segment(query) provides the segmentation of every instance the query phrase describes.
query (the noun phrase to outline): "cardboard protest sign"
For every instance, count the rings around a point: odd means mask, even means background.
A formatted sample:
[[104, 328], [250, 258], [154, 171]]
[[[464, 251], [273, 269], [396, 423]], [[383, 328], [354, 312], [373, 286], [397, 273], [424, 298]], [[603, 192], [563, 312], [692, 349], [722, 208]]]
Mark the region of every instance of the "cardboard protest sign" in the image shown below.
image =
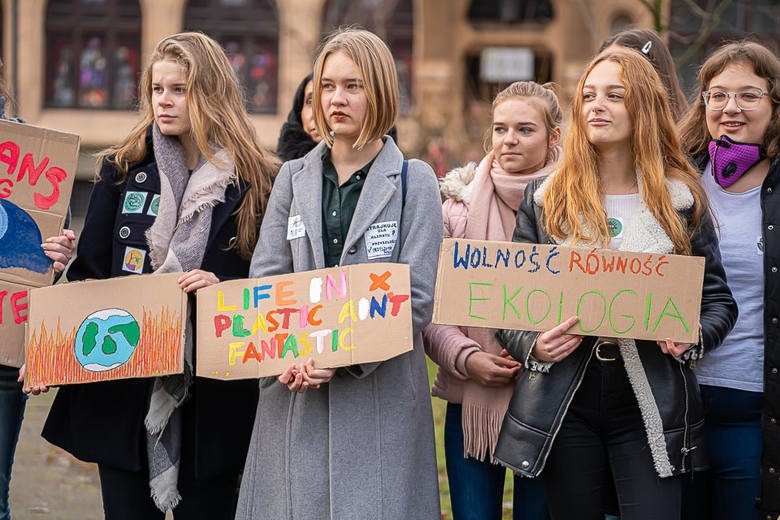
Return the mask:
[[0, 280], [0, 365], [19, 367], [24, 363], [24, 352], [25, 324], [28, 312], [28, 287], [11, 282]]
[[139, 377], [149, 377], [183, 372], [184, 331], [187, 313], [186, 296], [177, 283], [180, 273], [153, 274], [93, 281], [75, 282], [30, 290], [29, 298], [28, 345], [26, 356], [27, 370], [27, 382], [30, 386], [70, 384]]
[[[4, 287], [11, 283], [17, 293], [20, 286], [37, 287], [51, 284], [54, 277], [52, 264], [40, 246], [44, 239], [61, 233], [70, 200], [73, 182], [75, 178], [79, 145], [79, 136], [32, 126], [0, 120], [0, 281]], [[4, 316], [0, 321], [0, 363], [20, 367], [23, 353], [24, 321], [9, 320]]]
[[413, 348], [409, 268], [406, 264], [370, 263], [275, 276], [259, 279], [234, 280], [201, 289], [197, 293], [197, 376], [226, 380], [254, 378], [281, 374], [292, 364], [300, 365], [313, 358], [316, 367], [330, 368], [386, 360]]
[[433, 321], [440, 324], [539, 331], [547, 331], [575, 314], [581, 319], [569, 332], [597, 336], [655, 340], [670, 338], [675, 341], [697, 343], [704, 268], [704, 259], [700, 257], [625, 252], [606, 249], [573, 248], [550, 245], [447, 239], [442, 243], [437, 278]]

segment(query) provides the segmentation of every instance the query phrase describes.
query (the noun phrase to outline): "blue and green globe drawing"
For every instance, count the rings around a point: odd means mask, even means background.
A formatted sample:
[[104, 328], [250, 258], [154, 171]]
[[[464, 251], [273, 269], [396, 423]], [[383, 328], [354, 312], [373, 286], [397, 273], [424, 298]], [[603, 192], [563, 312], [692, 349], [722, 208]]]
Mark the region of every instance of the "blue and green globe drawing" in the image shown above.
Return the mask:
[[77, 332], [75, 342], [75, 356], [79, 363], [88, 371], [97, 372], [112, 370], [126, 363], [131, 357], [139, 343], [140, 333], [140, 327], [136, 319], [127, 311], [120, 309], [113, 308], [100, 310], [89, 315], [80, 325]]

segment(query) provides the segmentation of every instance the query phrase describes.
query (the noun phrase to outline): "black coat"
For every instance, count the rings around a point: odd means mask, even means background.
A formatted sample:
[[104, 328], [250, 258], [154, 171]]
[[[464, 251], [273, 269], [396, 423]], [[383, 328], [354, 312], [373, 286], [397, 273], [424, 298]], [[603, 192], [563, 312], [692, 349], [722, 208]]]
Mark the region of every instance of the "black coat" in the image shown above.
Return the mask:
[[767, 519], [776, 519], [780, 514], [780, 274], [778, 270], [780, 266], [780, 157], [776, 157], [771, 161], [769, 173], [763, 182], [761, 196], [762, 218], [762, 234], [764, 242], [764, 277], [765, 281], [764, 302], [764, 398], [762, 412], [763, 452], [761, 463], [761, 495], [759, 506]]
[[[762, 412], [762, 434], [763, 450], [761, 462], [761, 495], [758, 506], [762, 513], [762, 518], [774, 520], [780, 516], [780, 270], [780, 198], [780, 157], [775, 157], [770, 164], [769, 171], [762, 184], [760, 199], [762, 214], [761, 226], [764, 249], [764, 390]], [[709, 159], [708, 153], [697, 156], [696, 162], [702, 172]]]
[[[128, 379], [115, 381], [64, 386], [59, 389], [41, 434], [50, 442], [64, 449], [81, 460], [132, 471], [142, 471], [147, 465], [146, 438], [143, 424], [151, 393], [152, 379]], [[146, 158], [131, 167], [124, 183], [118, 184], [119, 174], [108, 161], [103, 164], [98, 181], [93, 188], [83, 230], [78, 243], [77, 256], [67, 273], [70, 280], [101, 279], [132, 274], [123, 267], [127, 247], [147, 250], [145, 233], [155, 219], [152, 201], [160, 191], [160, 179], [149, 139]], [[258, 399], [258, 386], [255, 380], [224, 382], [196, 377], [191, 388], [191, 396], [183, 407], [184, 432], [181, 470], [201, 479], [240, 472], [245, 461]], [[216, 274], [221, 279], [248, 277], [249, 263], [228, 247], [236, 235], [235, 213], [248, 187], [229, 185], [225, 195], [225, 202], [213, 208], [211, 229], [201, 267]], [[122, 213], [126, 191], [146, 192], [145, 202], [138, 213]], [[143, 273], [152, 272], [147, 253], [143, 266]]]
[[[596, 337], [587, 337], [568, 357], [552, 366], [547, 374], [532, 370], [534, 363], [528, 360], [539, 333], [524, 331], [499, 331], [498, 338], [514, 357], [524, 363], [502, 426], [494, 457], [503, 464], [527, 476], [537, 476], [541, 473], [560, 426], [594, 352]], [[660, 423], [655, 425], [664, 441], [651, 449], [657, 449], [660, 457], [669, 460], [666, 472], [654, 460], [660, 476], [675, 475], [704, 467], [704, 451], [695, 449], [702, 445], [703, 407], [695, 376], [688, 363], [683, 363], [662, 352], [655, 342], [636, 340], [636, 350], [639, 360], [639, 370], [643, 370], [650, 386], [642, 392], [632, 383], [640, 408], [644, 411], [656, 408]], [[702, 326], [700, 348], [708, 349], [718, 347], [736, 321], [737, 307], [726, 284], [725, 275], [721, 264], [717, 238], [710, 218], [706, 215], [692, 239], [692, 254], [706, 258], [700, 322]], [[542, 180], [538, 179], [529, 184], [517, 215], [517, 226], [512, 240], [519, 242], [553, 243], [541, 224], [541, 207], [534, 202], [534, 195]]]

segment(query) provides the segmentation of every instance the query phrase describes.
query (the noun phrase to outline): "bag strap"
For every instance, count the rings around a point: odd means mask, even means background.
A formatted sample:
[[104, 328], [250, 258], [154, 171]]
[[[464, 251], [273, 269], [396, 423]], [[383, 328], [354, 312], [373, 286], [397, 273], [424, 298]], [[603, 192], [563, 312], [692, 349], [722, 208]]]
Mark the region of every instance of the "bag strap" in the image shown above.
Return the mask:
[[401, 172], [402, 201], [402, 209], [405, 204], [405, 201], [407, 189], [407, 179], [408, 161], [404, 159]]

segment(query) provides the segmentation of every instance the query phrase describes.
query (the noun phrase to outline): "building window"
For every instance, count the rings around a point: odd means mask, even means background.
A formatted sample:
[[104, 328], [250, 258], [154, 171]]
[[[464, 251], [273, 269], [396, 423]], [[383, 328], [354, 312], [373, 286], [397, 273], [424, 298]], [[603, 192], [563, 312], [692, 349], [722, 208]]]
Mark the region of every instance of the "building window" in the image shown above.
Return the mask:
[[469, 20], [474, 23], [509, 23], [513, 24], [526, 22], [545, 23], [553, 19], [554, 13], [552, 2], [548, 0], [472, 0], [469, 5], [468, 16]]
[[276, 113], [277, 107], [278, 75], [278, 50], [279, 24], [276, 3], [272, 0], [190, 0], [186, 8], [184, 24], [186, 30], [201, 31], [209, 35], [222, 45], [245, 93], [247, 111], [254, 113]]
[[139, 76], [141, 14], [138, 0], [49, 0], [46, 13], [47, 54], [45, 103], [47, 107], [132, 110], [137, 105], [137, 87]]
[[399, 82], [400, 112], [404, 114], [410, 111], [412, 103], [413, 71], [413, 44], [414, 22], [412, 0], [327, 0], [324, 10], [322, 32], [324, 36], [343, 26], [356, 25], [374, 32], [387, 43], [394, 57]]
[[726, 42], [747, 37], [763, 44], [776, 53], [780, 52], [780, 10], [777, 5], [777, 0], [736, 0], [729, 2], [722, 0], [694, 0], [690, 3], [680, 2], [671, 2], [671, 18], [669, 32], [669, 45], [671, 53], [675, 58], [683, 89], [689, 94], [695, 89], [697, 72], [699, 67], [710, 53]]

